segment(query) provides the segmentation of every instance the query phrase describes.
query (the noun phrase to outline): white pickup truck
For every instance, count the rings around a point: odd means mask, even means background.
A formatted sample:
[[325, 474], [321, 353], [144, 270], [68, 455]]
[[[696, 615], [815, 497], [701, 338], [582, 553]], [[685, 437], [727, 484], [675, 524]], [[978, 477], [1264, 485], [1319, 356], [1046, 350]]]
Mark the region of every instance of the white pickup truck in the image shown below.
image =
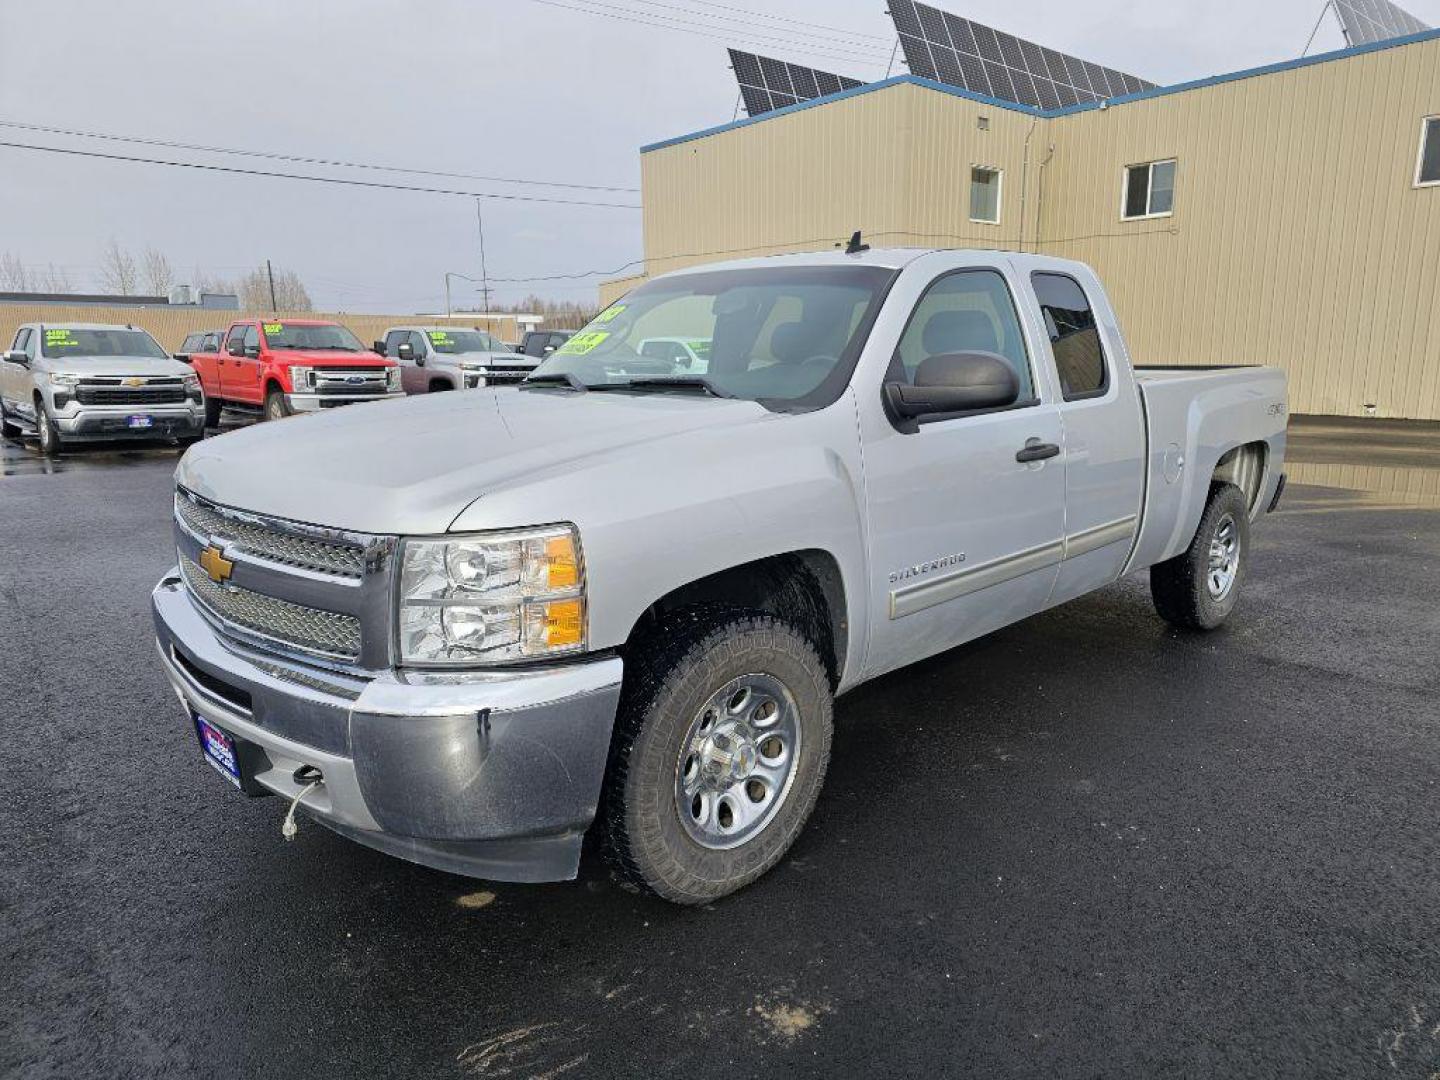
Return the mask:
[[[604, 311], [516, 390], [487, 390], [328, 413], [301, 427], [262, 425], [202, 442], [180, 461], [174, 507], [178, 562], [153, 595], [160, 658], [211, 765], [244, 792], [281, 795], [340, 834], [404, 858], [473, 876], [530, 881], [574, 877], [585, 832], [595, 829], [623, 880], [679, 903], [707, 902], [751, 882], [781, 859], [815, 806], [831, 749], [832, 699], [861, 683], [1147, 569], [1158, 613], [1184, 630], [1214, 629], [1231, 614], [1248, 568], [1251, 525], [1280, 499], [1287, 381], [1276, 368], [1135, 370], [1100, 281], [1077, 262], [988, 251], [877, 250], [787, 256], [699, 267], [652, 280]], [[660, 337], [709, 342], [704, 374], [637, 348]]]

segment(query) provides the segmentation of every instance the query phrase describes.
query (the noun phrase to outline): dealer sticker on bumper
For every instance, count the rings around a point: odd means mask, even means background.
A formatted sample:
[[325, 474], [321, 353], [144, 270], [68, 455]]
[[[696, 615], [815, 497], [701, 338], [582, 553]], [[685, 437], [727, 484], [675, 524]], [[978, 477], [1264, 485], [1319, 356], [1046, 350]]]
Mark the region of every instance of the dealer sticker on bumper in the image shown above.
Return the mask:
[[213, 768], [238, 788], [241, 784], [238, 758], [234, 740], [222, 731], [197, 714], [194, 714], [194, 721], [203, 754]]

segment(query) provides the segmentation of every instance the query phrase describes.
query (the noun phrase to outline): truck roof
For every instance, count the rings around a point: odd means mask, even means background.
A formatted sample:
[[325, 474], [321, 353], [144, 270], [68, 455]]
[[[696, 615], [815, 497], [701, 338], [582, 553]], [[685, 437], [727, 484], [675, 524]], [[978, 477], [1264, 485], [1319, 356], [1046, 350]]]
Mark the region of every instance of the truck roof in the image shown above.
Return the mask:
[[256, 316], [233, 320], [229, 325], [236, 325], [254, 323], [267, 323], [276, 322], [299, 326], [334, 326], [343, 325], [333, 320], [301, 318], [293, 318], [280, 316], [270, 317]]
[[39, 321], [27, 325], [59, 327], [67, 329], [86, 330], [143, 331], [143, 327], [135, 326], [136, 325], [91, 323], [68, 321]]
[[928, 247], [890, 247], [869, 249], [852, 255], [840, 250], [781, 254], [702, 264], [673, 271], [661, 276], [667, 277], [721, 270], [791, 266], [816, 267], [865, 265], [899, 270], [922, 256], [942, 251], [952, 255], [971, 256], [981, 262], [1001, 256], [1033, 262], [1055, 263], [1068, 261], [1005, 249], [983, 249]]

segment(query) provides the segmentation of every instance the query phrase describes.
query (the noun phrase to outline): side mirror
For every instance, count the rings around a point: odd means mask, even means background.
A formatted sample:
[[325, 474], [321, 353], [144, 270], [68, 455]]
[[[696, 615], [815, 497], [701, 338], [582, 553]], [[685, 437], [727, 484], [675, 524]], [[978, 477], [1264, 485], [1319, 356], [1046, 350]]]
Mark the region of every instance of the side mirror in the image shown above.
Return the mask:
[[372, 350], [377, 354], [381, 356], [386, 356], [387, 354], [385, 342], [377, 339], [372, 342]]
[[234, 357], [243, 357], [246, 355], [244, 346], [240, 344], [236, 344], [228, 347], [226, 350], [228, 354]]
[[400, 344], [397, 348], [397, 359], [406, 362], [413, 362], [415, 358], [413, 346], [409, 342]]
[[191, 355], [188, 353], [179, 352], [172, 354], [173, 359], [180, 362], [188, 364], [192, 364]]
[[244, 346], [242, 351], [244, 356], [251, 359], [258, 359], [260, 355], [260, 347], [257, 343], [256, 345], [248, 345]]
[[543, 346], [543, 352], [545, 356], [548, 356], [556, 350], [557, 346], [548, 343]]
[[29, 367], [29, 361], [25, 352], [18, 350], [7, 351], [4, 355], [4, 361], [25, 367]]
[[1000, 355], [984, 352], [965, 352], [928, 357], [917, 368], [913, 385], [899, 382], [887, 382], [884, 388], [887, 403], [893, 414], [902, 419], [918, 419], [925, 416], [1002, 408], [1015, 404], [1019, 396], [1018, 380], [1011, 366]]

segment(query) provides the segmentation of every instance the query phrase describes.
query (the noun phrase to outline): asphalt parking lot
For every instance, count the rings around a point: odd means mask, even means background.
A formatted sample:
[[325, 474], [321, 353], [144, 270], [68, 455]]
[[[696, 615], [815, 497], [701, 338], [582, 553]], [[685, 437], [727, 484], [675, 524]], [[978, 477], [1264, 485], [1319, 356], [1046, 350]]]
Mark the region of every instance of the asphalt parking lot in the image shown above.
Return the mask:
[[1440, 497], [1440, 428], [1375, 429], [1355, 440], [1343, 425], [1300, 424], [1293, 437], [1297, 472], [1354, 469], [1350, 488], [1293, 484], [1281, 512], [1262, 525], [1238, 617], [1214, 636], [1181, 637], [1154, 616], [1143, 575], [860, 689], [839, 702], [833, 765], [813, 821], [784, 863], [753, 887], [708, 909], [678, 910], [615, 888], [592, 859], [576, 885], [529, 887], [485, 884], [414, 867], [358, 847], [303, 819], [296, 842], [280, 839], [281, 801], [244, 799], [207, 768], [153, 656], [147, 593], [172, 560], [169, 523], [171, 449], [76, 453], [54, 464], [8, 442], [0, 455], [0, 1006], [0, 1076], [580, 1077], [584, 1076], [1407, 1077], [1440, 1077]]

